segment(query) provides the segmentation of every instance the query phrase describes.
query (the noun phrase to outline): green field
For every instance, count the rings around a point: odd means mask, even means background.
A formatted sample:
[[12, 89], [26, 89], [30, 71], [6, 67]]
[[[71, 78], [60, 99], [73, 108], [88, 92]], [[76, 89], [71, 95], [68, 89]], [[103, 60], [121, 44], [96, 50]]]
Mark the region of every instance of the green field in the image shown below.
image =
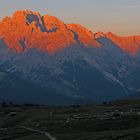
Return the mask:
[[51, 140], [49, 139], [56, 140], [140, 140], [140, 100], [126, 100], [124, 101], [118, 101], [111, 103], [107, 103], [103, 105], [96, 105], [83, 107], [79, 106], [63, 107], [58, 107], [36, 106], [16, 106], [0, 107], [0, 140]]

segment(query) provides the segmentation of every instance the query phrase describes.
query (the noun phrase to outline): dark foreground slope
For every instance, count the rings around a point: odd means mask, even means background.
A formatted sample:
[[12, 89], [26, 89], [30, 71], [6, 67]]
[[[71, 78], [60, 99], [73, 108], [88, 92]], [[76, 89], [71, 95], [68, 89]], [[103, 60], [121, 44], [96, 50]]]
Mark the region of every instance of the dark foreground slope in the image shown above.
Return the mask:
[[29, 83], [26, 81], [14, 75], [12, 75], [6, 72], [0, 70], [0, 102], [4, 102], [3, 101], [7, 102], [11, 102], [21, 104], [25, 103], [26, 104], [30, 104], [28, 103], [35, 104], [39, 104], [56, 105], [63, 105], [78, 104], [76, 103], [80, 104], [80, 102], [85, 103], [83, 102], [87, 103], [89, 101], [82, 101], [84, 102], [71, 98], [67, 97], [63, 95], [58, 94], [53, 91], [46, 90], [40, 87], [38, 87], [33, 84]]
[[140, 140], [140, 100], [124, 100], [98, 106], [74, 107], [46, 107], [36, 106], [5, 107], [0, 107], [0, 140], [50, 140], [48, 139], [57, 140]]

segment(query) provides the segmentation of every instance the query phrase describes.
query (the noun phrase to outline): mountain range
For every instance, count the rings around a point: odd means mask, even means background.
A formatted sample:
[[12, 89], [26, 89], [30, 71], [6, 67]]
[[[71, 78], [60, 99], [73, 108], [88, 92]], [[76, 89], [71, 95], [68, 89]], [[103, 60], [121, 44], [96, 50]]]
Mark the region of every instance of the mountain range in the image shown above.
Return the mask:
[[33, 103], [58, 105], [71, 104], [102, 102], [131, 96], [140, 90], [140, 36], [127, 36], [129, 37], [118, 36], [110, 32], [108, 33], [99, 32], [95, 33], [78, 24], [65, 24], [64, 22], [53, 16], [47, 15], [42, 16], [38, 12], [26, 11], [16, 11], [12, 17], [5, 17], [0, 22], [0, 100], [27, 103]]

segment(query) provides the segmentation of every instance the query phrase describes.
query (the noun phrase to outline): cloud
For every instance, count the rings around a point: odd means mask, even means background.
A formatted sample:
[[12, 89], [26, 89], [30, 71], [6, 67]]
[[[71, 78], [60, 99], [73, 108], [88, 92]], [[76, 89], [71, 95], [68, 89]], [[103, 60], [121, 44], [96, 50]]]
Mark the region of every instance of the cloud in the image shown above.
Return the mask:
[[112, 8], [121, 9], [127, 9], [136, 8], [140, 8], [140, 5], [127, 5], [123, 6], [117, 6]]

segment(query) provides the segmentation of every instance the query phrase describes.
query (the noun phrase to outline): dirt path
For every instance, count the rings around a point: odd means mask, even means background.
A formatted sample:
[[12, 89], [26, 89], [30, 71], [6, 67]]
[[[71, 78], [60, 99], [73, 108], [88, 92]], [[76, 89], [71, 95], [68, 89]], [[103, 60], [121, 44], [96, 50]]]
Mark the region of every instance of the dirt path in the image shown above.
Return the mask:
[[45, 135], [46, 136], [51, 140], [58, 140], [54, 137], [49, 133], [45, 131], [37, 130], [32, 128], [24, 127], [26, 126], [21, 126], [21, 128], [27, 130], [31, 132], [34, 132]]

